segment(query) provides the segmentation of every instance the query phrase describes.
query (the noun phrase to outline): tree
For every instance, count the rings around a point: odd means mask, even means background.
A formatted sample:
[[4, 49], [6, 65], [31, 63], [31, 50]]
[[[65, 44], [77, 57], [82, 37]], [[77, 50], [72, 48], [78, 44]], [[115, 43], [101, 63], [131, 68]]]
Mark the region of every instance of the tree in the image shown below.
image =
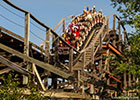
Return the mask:
[[113, 7], [117, 7], [117, 10], [122, 14], [121, 17], [124, 21], [122, 21], [126, 24], [128, 24], [135, 28], [136, 28], [137, 31], [140, 31], [140, 0], [111, 0], [112, 2]]
[[[129, 38], [128, 42], [129, 40], [129, 45], [131, 46], [131, 50], [129, 52], [127, 47], [126, 52], [124, 55], [126, 59], [130, 59], [130, 62], [129, 60], [127, 61], [121, 59], [119, 62], [118, 60], [116, 64], [118, 67], [116, 68], [120, 71], [117, 71], [123, 73], [126, 71], [130, 72], [131, 74], [136, 75], [136, 77], [140, 78], [140, 0], [111, 0], [112, 2], [113, 7], [116, 7], [118, 12], [120, 12], [122, 21], [123, 23], [131, 26], [134, 30], [131, 32], [130, 33]], [[138, 83], [135, 88], [136, 89], [140, 90], [140, 84]], [[138, 92], [139, 97], [140, 96], [140, 92]]]

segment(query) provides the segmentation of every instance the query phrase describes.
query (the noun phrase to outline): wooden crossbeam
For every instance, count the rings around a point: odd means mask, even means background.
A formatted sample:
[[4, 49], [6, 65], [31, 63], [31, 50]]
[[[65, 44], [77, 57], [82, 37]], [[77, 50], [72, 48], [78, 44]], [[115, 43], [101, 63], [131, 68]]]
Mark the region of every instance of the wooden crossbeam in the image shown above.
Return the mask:
[[1, 70], [0, 71], [0, 75], [6, 73], [7, 73], [12, 70], [9, 68], [5, 68]]
[[74, 74], [72, 73], [67, 73], [63, 71], [62, 70], [57, 68], [54, 66], [40, 61], [30, 57], [28, 57], [22, 53], [15, 50], [0, 43], [0, 49], [2, 49], [10, 53], [14, 54], [19, 57], [27, 61], [35, 64], [46, 70], [50, 71], [51, 72], [64, 78], [68, 78]]
[[90, 95], [86, 94], [74, 93], [70, 92], [72, 93], [68, 92], [56, 92], [52, 91], [54, 92], [47, 92], [43, 95], [45, 96], [59, 98], [75, 98], [79, 99], [77, 98], [82, 99], [90, 99], [88, 100], [92, 99]]
[[45, 91], [46, 91], [45, 87], [41, 80], [40, 76], [35, 65], [36, 64], [32, 64], [33, 70], [35, 73], [37, 77], [37, 79], [38, 79], [41, 86], [44, 92]]
[[30, 72], [27, 71], [18, 65], [5, 58], [1, 56], [0, 57], [0, 61], [3, 65], [4, 64], [12, 69], [13, 69], [18, 72], [23, 74], [28, 75]]

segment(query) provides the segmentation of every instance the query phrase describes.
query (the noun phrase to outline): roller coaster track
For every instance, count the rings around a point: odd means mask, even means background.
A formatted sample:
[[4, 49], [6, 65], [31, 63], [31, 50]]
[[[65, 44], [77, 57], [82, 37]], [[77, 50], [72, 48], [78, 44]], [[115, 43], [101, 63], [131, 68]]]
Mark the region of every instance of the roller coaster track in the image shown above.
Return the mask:
[[[109, 52], [113, 52], [113, 55], [123, 57], [121, 54], [122, 48], [121, 44], [128, 44], [127, 40], [128, 38], [125, 27], [120, 23], [120, 19], [115, 14], [110, 16], [106, 17], [105, 22], [100, 26], [95, 28], [91, 31], [82, 48], [79, 52], [69, 44], [58, 35], [55, 31], [59, 25], [65, 21], [64, 17], [57, 26], [53, 29], [49, 28], [48, 26], [41, 22], [29, 12], [22, 9], [18, 7], [12, 3], [8, 0], [2, 0], [14, 8], [24, 13], [25, 13], [25, 36], [24, 38], [2, 27], [1, 24], [0, 31], [0, 63], [1, 61], [0, 68], [0, 74], [8, 73], [11, 69], [16, 71], [27, 76], [23, 77], [28, 77], [28, 75], [36, 75], [39, 81], [38, 85], [41, 85], [43, 91], [45, 91], [49, 88], [42, 81], [50, 77], [52, 80], [52, 84], [50, 89], [58, 89], [58, 90], [63, 88], [63, 90], [69, 88], [79, 93], [81, 88], [83, 95], [78, 94], [70, 92], [70, 93], [63, 92], [62, 94], [55, 95], [53, 96], [57, 98], [61, 95], [62, 98], [70, 98], [68, 97], [75, 98], [90, 99], [93, 97], [90, 95], [102, 96], [96, 94], [94, 90], [96, 89], [100, 92], [97, 93], [103, 92], [100, 88], [104, 86], [97, 84], [99, 83], [104, 83], [108, 87], [112, 84], [106, 83], [106, 75], [116, 81], [116, 85], [114, 85], [114, 91], [118, 91], [117, 89], [118, 83], [122, 84], [122, 82], [118, 79], [112, 75], [109, 69], [109, 58], [103, 59], [104, 54], [109, 56]], [[40, 25], [46, 29], [46, 38], [45, 43], [46, 47], [44, 49], [29, 41], [28, 37], [29, 33], [29, 22], [28, 22], [30, 18]], [[59, 48], [59, 41], [62, 41], [68, 48], [69, 57], [68, 61], [69, 60], [68, 64], [62, 63], [60, 61], [60, 55], [58, 54]], [[108, 22], [110, 17], [114, 16], [113, 17], [113, 26], [111, 29]], [[115, 19], [119, 19], [118, 20], [119, 31], [115, 27]], [[120, 29], [121, 26], [124, 31], [124, 39], [123, 41]], [[61, 81], [58, 83], [57, 77], [68, 81]], [[53, 42], [48, 38], [51, 34], [53, 37]], [[50, 41], [53, 45], [53, 50], [50, 50]], [[28, 78], [25, 79], [23, 83], [28, 84]], [[30, 72], [27, 66], [33, 66]], [[49, 92], [46, 92], [45, 96], [48, 96]], [[85, 82], [88, 86], [87, 87], [83, 85]], [[76, 52], [75, 58], [73, 52]], [[96, 99], [98, 98], [93, 98]]]

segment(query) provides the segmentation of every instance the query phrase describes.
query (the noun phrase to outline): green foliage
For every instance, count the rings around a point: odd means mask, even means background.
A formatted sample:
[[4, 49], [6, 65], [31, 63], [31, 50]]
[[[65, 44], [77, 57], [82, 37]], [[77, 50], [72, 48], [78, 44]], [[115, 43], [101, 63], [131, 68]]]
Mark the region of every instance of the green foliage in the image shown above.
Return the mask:
[[132, 25], [131, 26], [136, 28], [136, 30], [139, 30], [140, 29], [139, 25], [140, 27], [140, 19], [139, 21], [140, 17], [140, 0], [110, 0], [112, 1], [112, 5], [115, 7], [117, 7], [117, 10], [122, 14], [121, 18], [125, 21], [122, 21], [126, 24]]
[[19, 88], [20, 84], [21, 83], [17, 80], [18, 78], [18, 74], [16, 74], [16, 75], [11, 72], [12, 73], [10, 73], [7, 75], [2, 76], [0, 77], [3, 81], [3, 83], [4, 84], [0, 85], [0, 100], [45, 100], [43, 99], [48, 100], [47, 99], [47, 98], [45, 99], [45, 97], [43, 97], [43, 94], [39, 92], [38, 91], [36, 87], [34, 86], [30, 87], [32, 88], [28, 87], [28, 88], [30, 91], [30, 95], [28, 95], [24, 94], [25, 90], [24, 88]]
[[[112, 1], [112, 5], [117, 8], [118, 12], [120, 12], [122, 14], [121, 17], [123, 19], [123, 23], [129, 25], [133, 27], [131, 28], [135, 28], [135, 30], [133, 33], [132, 31], [129, 37], [129, 40], [128, 40], [131, 47], [131, 49], [129, 52], [127, 47], [126, 50], [126, 51], [124, 55], [125, 59], [121, 59], [116, 62], [117, 70], [118, 73], [124, 73], [124, 71], [129, 72], [133, 75], [134, 75], [139, 78], [140, 76], [140, 0], [110, 0]], [[136, 84], [133, 88], [134, 89], [136, 89], [139, 97], [140, 97], [140, 83]]]

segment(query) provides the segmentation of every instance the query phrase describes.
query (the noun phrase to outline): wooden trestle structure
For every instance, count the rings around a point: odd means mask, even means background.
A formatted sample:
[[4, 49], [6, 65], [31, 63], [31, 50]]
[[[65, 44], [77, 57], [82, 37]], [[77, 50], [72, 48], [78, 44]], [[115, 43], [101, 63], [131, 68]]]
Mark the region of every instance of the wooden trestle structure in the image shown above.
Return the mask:
[[[63, 30], [65, 30], [65, 17], [60, 22], [54, 29], [54, 30], [50, 28], [41, 22], [30, 13], [18, 7], [7, 0], [2, 0], [16, 9], [24, 13], [25, 13], [25, 33], [24, 38], [0, 26], [0, 75], [10, 72], [11, 70], [15, 70], [16, 72], [20, 73], [23, 78], [19, 81], [22, 81], [22, 84], [28, 84], [28, 75], [33, 75], [38, 79], [37, 84], [39, 88], [40, 86], [40, 91], [44, 91], [45, 93], [44, 95], [49, 97], [50, 96], [56, 98], [71, 98], [88, 99], [86, 100], [93, 99], [99, 99], [104, 93], [111, 97], [112, 96], [117, 96], [122, 89], [127, 87], [127, 75], [125, 72], [124, 77], [121, 81], [111, 74], [113, 68], [110, 65], [110, 63], [114, 63], [116, 61], [110, 61], [110, 56], [123, 57], [121, 53], [123, 52], [123, 48], [124, 44], [126, 49], [129, 47], [127, 40], [127, 33], [125, 28], [116, 14], [106, 17], [105, 22], [102, 26], [98, 26], [94, 28], [86, 40], [83, 47], [81, 51], [78, 51], [62, 39], [55, 31], [60, 24], [63, 24]], [[29, 41], [30, 18], [46, 29], [45, 49], [44, 49]], [[59, 41], [61, 40], [68, 47], [67, 54], [65, 55], [63, 51], [59, 47]], [[109, 22], [109, 18], [113, 15], [113, 25], [110, 29]], [[67, 57], [68, 62], [67, 64], [60, 62], [64, 60], [66, 55]], [[48, 85], [48, 79], [51, 79], [51, 86]], [[53, 48], [54, 49], [50, 50], [50, 43], [52, 43]], [[131, 85], [131, 77], [129, 80], [129, 85]], [[50, 36], [54, 36], [51, 42]], [[115, 27], [118, 26], [118, 29]], [[76, 54], [73, 53], [76, 52]], [[123, 39], [122, 37], [123, 34]]]

